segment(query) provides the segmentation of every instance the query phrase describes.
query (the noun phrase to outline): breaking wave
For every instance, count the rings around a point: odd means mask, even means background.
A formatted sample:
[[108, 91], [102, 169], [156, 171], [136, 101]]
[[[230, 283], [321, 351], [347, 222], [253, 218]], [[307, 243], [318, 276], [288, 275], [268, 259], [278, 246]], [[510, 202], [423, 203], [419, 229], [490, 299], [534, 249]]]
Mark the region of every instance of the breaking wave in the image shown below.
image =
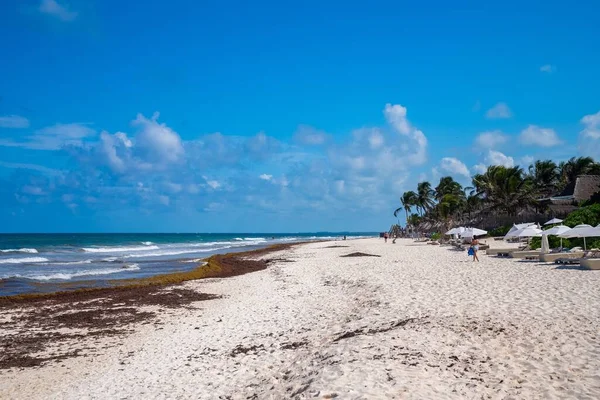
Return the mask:
[[19, 249], [8, 249], [0, 250], [0, 252], [5, 253], [27, 253], [34, 254], [38, 253], [38, 250], [33, 248], [23, 248]]
[[96, 253], [105, 253], [122, 252], [137, 251], [158, 250], [160, 247], [153, 245], [146, 245], [142, 246], [134, 246], [112, 247], [97, 247], [85, 248], [81, 249], [85, 252]]
[[132, 271], [141, 269], [137, 264], [132, 264], [117, 268], [96, 269], [88, 270], [83, 270], [70, 273], [61, 273], [45, 274], [30, 276], [16, 276], [28, 279], [45, 281], [50, 280], [69, 280], [75, 277], [90, 276], [107, 275], [127, 271]]
[[49, 260], [45, 258], [41, 257], [25, 257], [23, 258], [14, 258], [0, 259], [0, 264], [11, 264], [30, 263], [39, 263], [48, 262]]

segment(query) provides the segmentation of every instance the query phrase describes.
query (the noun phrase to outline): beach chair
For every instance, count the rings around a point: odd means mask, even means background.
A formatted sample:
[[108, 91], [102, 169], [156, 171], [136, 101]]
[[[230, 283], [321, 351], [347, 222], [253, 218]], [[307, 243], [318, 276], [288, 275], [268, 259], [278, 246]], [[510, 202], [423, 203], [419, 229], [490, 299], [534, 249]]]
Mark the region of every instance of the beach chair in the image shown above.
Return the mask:
[[555, 262], [556, 264], [567, 265], [578, 265], [582, 263], [583, 261], [591, 259], [595, 259], [600, 257], [600, 252], [598, 251], [590, 251], [586, 253], [581, 257], [577, 258], [568, 258], [564, 257], [562, 258], [558, 258]]
[[593, 270], [600, 270], [600, 258], [589, 258], [581, 261], [580, 265], [585, 268]]
[[521, 259], [525, 259], [529, 257], [534, 257], [532, 258], [537, 259], [539, 258], [541, 254], [541, 250], [530, 250], [526, 251], [513, 251], [508, 254], [508, 257], [512, 258]]
[[563, 259], [572, 258], [577, 259], [582, 258], [585, 254], [583, 251], [579, 252], [577, 251], [573, 251], [575, 252], [562, 252], [548, 253], [540, 255], [540, 260], [543, 262], [554, 262], [559, 259]]
[[503, 256], [505, 253], [507, 256], [510, 251], [514, 251], [517, 249], [513, 248], [497, 248], [491, 249], [491, 248], [485, 250], [487, 255], [494, 256]]

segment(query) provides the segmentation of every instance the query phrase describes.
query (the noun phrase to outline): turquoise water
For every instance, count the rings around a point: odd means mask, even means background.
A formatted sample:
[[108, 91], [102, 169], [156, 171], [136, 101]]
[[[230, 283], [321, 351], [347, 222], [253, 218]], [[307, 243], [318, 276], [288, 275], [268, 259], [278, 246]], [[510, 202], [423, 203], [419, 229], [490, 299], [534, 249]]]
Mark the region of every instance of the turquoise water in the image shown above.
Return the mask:
[[350, 238], [375, 236], [375, 233], [322, 233], [288, 233], [182, 234], [0, 234], [0, 296], [39, 292], [53, 291], [58, 285], [67, 283], [76, 288], [79, 282], [84, 287], [105, 285], [108, 280], [119, 279], [141, 278], [165, 273], [182, 272], [195, 268], [200, 260], [213, 254], [248, 250], [267, 246], [273, 244], [312, 240], [340, 238], [345, 235]]

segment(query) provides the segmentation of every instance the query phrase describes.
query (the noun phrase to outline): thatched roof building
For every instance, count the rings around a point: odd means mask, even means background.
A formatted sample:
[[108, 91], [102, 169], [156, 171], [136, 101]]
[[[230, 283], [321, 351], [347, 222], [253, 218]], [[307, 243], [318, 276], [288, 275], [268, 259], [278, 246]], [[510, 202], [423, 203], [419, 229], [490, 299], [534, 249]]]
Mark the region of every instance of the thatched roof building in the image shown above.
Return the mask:
[[600, 191], [600, 175], [579, 175], [575, 181], [566, 187], [562, 192], [557, 195], [542, 199], [539, 201], [548, 204], [550, 209], [555, 212], [563, 213], [572, 211], [576, 209], [578, 204], [590, 199], [594, 194]]

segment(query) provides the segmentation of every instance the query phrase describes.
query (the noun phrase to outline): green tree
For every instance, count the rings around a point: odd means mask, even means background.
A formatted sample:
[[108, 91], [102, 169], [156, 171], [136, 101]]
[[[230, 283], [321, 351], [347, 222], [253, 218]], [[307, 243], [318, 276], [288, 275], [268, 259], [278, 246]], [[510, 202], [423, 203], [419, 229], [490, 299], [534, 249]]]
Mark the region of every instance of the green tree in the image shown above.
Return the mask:
[[435, 194], [429, 182], [420, 182], [417, 187], [417, 191], [416, 206], [421, 209], [424, 213], [430, 210], [435, 204], [434, 199]]
[[404, 192], [400, 199], [402, 207], [397, 208], [394, 212], [394, 216], [397, 217], [398, 213], [404, 210], [407, 223], [408, 224], [409, 219], [408, 214], [413, 206], [416, 206], [417, 198], [417, 194], [413, 191]]
[[447, 176], [441, 178], [439, 183], [435, 190], [435, 197], [438, 202], [441, 202], [444, 196], [450, 194], [459, 197], [463, 195], [462, 186], [451, 177]]
[[529, 166], [529, 172], [528, 177], [530, 178], [534, 188], [538, 195], [545, 197], [549, 197], [556, 192], [560, 184], [560, 173], [558, 165], [551, 160], [538, 160]]
[[565, 162], [561, 162], [559, 166], [561, 178], [561, 182], [563, 187], [575, 182], [578, 175], [582, 175], [589, 174], [598, 170], [599, 169], [598, 165], [593, 158], [589, 157], [579, 157], [577, 158], [573, 157]]
[[535, 193], [534, 187], [530, 179], [526, 177], [522, 169], [518, 167], [490, 166], [484, 174], [478, 174], [473, 177], [473, 185], [476, 189], [478, 194], [483, 197], [487, 208], [492, 211], [498, 211], [503, 212], [509, 215], [516, 215], [520, 211], [534, 203]]
[[443, 196], [437, 206], [437, 211], [440, 219], [443, 224], [444, 228], [444, 232], [449, 228], [457, 214], [461, 209], [464, 203], [464, 199], [463, 196], [458, 196], [455, 194], [450, 193]]

